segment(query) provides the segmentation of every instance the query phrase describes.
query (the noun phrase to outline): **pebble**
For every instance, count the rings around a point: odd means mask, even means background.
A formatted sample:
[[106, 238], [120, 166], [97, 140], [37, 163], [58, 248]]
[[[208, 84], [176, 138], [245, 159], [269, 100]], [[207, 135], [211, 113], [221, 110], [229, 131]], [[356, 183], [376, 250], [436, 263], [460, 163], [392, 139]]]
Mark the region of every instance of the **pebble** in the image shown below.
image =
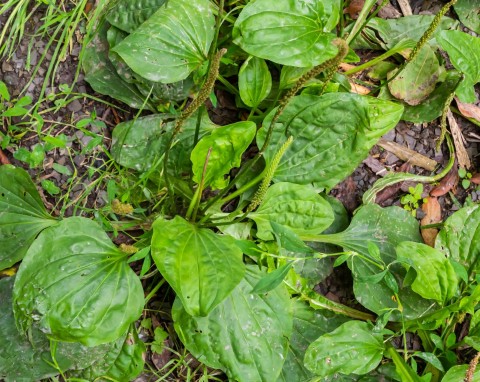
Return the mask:
[[77, 99], [76, 99], [69, 103], [67, 107], [69, 111], [74, 112], [79, 112], [81, 109], [82, 111], [83, 106], [79, 100]]

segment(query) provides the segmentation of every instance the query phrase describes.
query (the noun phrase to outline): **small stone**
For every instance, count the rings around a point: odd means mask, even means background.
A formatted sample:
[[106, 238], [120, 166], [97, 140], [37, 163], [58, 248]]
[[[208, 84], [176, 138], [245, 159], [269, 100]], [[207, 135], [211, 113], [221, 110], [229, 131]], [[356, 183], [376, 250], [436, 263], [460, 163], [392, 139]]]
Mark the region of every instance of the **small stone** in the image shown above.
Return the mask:
[[3, 62], [2, 63], [2, 71], [5, 72], [10, 72], [14, 70], [13, 66], [9, 63], [5, 61]]
[[81, 109], [82, 111], [83, 106], [79, 100], [77, 99], [76, 99], [70, 103], [67, 107], [69, 111], [74, 112], [79, 112]]

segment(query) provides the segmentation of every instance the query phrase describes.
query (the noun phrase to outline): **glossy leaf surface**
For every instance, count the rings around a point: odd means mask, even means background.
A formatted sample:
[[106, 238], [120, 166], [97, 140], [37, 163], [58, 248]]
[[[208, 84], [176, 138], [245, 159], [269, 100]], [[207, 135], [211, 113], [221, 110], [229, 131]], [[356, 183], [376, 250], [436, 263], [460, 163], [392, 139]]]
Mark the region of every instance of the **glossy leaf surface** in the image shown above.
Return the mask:
[[24, 332], [34, 325], [46, 333], [52, 339], [63, 341], [76, 341], [89, 346], [93, 346], [113, 341], [125, 333], [129, 325], [139, 317], [143, 308], [143, 290], [139, 279], [127, 264], [127, 255], [116, 248], [98, 224], [88, 219], [77, 217], [71, 217], [42, 232], [29, 249], [19, 269], [14, 288], [14, 312], [18, 327]]
[[[36, 327], [32, 328], [29, 339], [18, 332], [12, 310], [12, 293], [14, 281], [14, 277], [10, 278], [0, 279], [0, 335], [2, 339], [0, 346], [0, 379], [5, 382], [34, 381], [58, 375], [58, 370], [52, 366], [51, 343], [44, 334]], [[114, 348], [115, 344], [111, 343], [93, 347], [87, 347], [78, 343], [57, 342], [56, 347], [55, 358], [62, 370], [81, 369], [88, 367], [100, 358], [102, 358]]]
[[443, 31], [437, 35], [437, 39], [443, 50], [447, 52], [454, 67], [459, 71], [463, 73], [465, 77], [457, 89], [456, 93], [461, 102], [472, 103], [476, 100], [475, 94], [473, 86], [480, 81], [480, 38], [472, 36], [466, 33], [459, 31], [449, 30], [451, 31]]
[[193, 317], [188, 314], [178, 299], [174, 304], [172, 313], [177, 333], [190, 352], [200, 361], [211, 367], [219, 368], [225, 371], [231, 380], [268, 382], [275, 381], [279, 375], [288, 350], [288, 344], [292, 329], [292, 316], [289, 296], [285, 288], [281, 286], [266, 294], [262, 295], [252, 294], [251, 290], [265, 274], [254, 267], [249, 267], [244, 278], [233, 291], [230, 296], [221, 303], [206, 317]]
[[269, 95], [272, 85], [272, 78], [265, 60], [252, 56], [243, 63], [238, 74], [238, 85], [241, 99], [249, 107], [255, 108]]
[[[103, 94], [107, 94], [112, 97], [121, 101], [134, 108], [141, 108], [144, 103], [144, 98], [135, 85], [124, 81], [117, 72], [115, 67], [110, 61], [108, 56], [109, 48], [107, 37], [107, 32], [109, 28], [109, 24], [104, 21], [99, 27], [95, 34], [94, 38], [89, 42], [85, 50], [82, 62], [82, 66], [85, 73], [85, 79], [95, 91]], [[144, 106], [148, 109], [154, 110], [154, 106], [148, 103]]]
[[114, 49], [132, 69], [143, 77], [154, 82], [171, 83], [186, 79], [190, 73], [201, 65], [206, 60], [209, 48], [213, 39], [215, 22], [210, 2], [206, 0], [169, 0], [167, 7], [161, 7], [147, 20]]
[[10, 165], [1, 165], [0, 171], [0, 270], [8, 268], [23, 258], [29, 247], [39, 233], [44, 229], [57, 223], [47, 212], [38, 192], [28, 173], [21, 168], [16, 168]]
[[[358, 252], [364, 256], [371, 257], [369, 252], [368, 243], [373, 244], [378, 247], [381, 255], [381, 261], [388, 265], [397, 259], [395, 247], [402, 242], [409, 241], [422, 242], [417, 221], [409, 212], [397, 207], [382, 208], [378, 205], [368, 204], [360, 208], [354, 216], [348, 228], [343, 232], [327, 235], [320, 235], [321, 241], [338, 245], [346, 249]], [[354, 277], [354, 291], [357, 301], [373, 312], [380, 314], [387, 308], [395, 309], [398, 305], [392, 298], [393, 293], [384, 280], [377, 282], [369, 281], [369, 277], [379, 274], [383, 269], [355, 255], [348, 263]], [[398, 293], [402, 301], [404, 318], [417, 318], [433, 307], [433, 302], [423, 299], [409, 288], [400, 288]], [[399, 278], [403, 279], [405, 272], [403, 267], [397, 265], [391, 267], [391, 271]], [[401, 319], [400, 315], [394, 314], [390, 319], [394, 320]]]
[[203, 177], [204, 187], [210, 186], [214, 189], [220, 189], [226, 187], [228, 183], [224, 176], [233, 168], [240, 166], [241, 160], [241, 156], [253, 140], [256, 132], [256, 125], [252, 122], [244, 121], [217, 128], [209, 135], [202, 138], [197, 144], [193, 150], [190, 157], [193, 165], [193, 180], [200, 184]]
[[[464, 382], [469, 365], [458, 365], [450, 368], [444, 376], [441, 381], [444, 382]], [[480, 382], [480, 370], [477, 369], [474, 373], [473, 375], [473, 379], [471, 379], [471, 382]]]
[[406, 242], [402, 242], [396, 248], [397, 253], [400, 260], [407, 259], [408, 261], [406, 265], [407, 269], [411, 267], [415, 269], [416, 275], [415, 279], [411, 285], [413, 291], [414, 291], [426, 299], [430, 299], [438, 301], [442, 306], [451, 299], [457, 291], [458, 281], [455, 271], [449, 260], [445, 257], [443, 253], [422, 243]]
[[324, 1], [316, 0], [308, 2], [293, 0], [265, 0], [248, 3], [240, 14], [235, 23], [233, 31], [234, 42], [249, 54], [284, 65], [299, 67], [307, 67], [317, 65], [336, 55], [337, 50], [331, 43], [335, 36], [331, 31], [338, 22], [339, 2], [332, 0]]
[[480, 209], [479, 205], [473, 205], [464, 207], [457, 211], [446, 220], [442, 229], [438, 235], [435, 243], [435, 247], [447, 255], [446, 256], [456, 261], [462, 265], [467, 269], [469, 277], [480, 272], [480, 237], [479, 233], [480, 229]]
[[[298, 96], [292, 99], [278, 120], [273, 133], [271, 142], [265, 153], [265, 159], [269, 164], [289, 135], [293, 135], [294, 141], [285, 153], [275, 173], [274, 182], [289, 182], [301, 184], [313, 184], [318, 188], [331, 188], [350, 174], [367, 155], [373, 144], [371, 136], [376, 133], [371, 129], [369, 139], [366, 135], [370, 128], [369, 119], [369, 105], [365, 98], [354, 94], [344, 93], [329, 93], [320, 97], [312, 96]], [[264, 122], [264, 126], [257, 136], [257, 146], [262, 147], [265, 137], [265, 130], [269, 127], [273, 112]]]
[[83, 378], [89, 381], [99, 380], [132, 381], [143, 371], [146, 349], [145, 345], [139, 338], [135, 328], [131, 326], [128, 332], [117, 341], [110, 351], [88, 368], [80, 371], [73, 372], [71, 376], [79, 378]]
[[296, 234], [320, 233], [330, 226], [334, 220], [334, 214], [331, 205], [310, 187], [291, 183], [281, 182], [270, 186], [259, 208], [254, 212], [249, 214], [249, 217], [255, 221], [257, 225], [257, 236], [262, 239], [269, 240], [273, 238], [271, 233], [272, 229], [270, 223], [271, 221], [287, 227], [293, 230]]
[[212, 230], [199, 228], [177, 215], [173, 220], [157, 219], [153, 225], [152, 256], [159, 270], [174, 290], [188, 313], [193, 316], [206, 316], [227, 297], [242, 279], [245, 271], [242, 259], [242, 252], [235, 244], [233, 238], [215, 234]]
[[[148, 170], [163, 157], [166, 147], [170, 140], [175, 123], [171, 120], [172, 116], [167, 114], [156, 114], [154, 115], [139, 117], [138, 119], [120, 123], [114, 129], [112, 135], [113, 142], [111, 151], [114, 158], [120, 165], [143, 172]], [[171, 149], [169, 158], [170, 168], [174, 174], [180, 174], [190, 169], [191, 163], [188, 156], [193, 146], [197, 117], [197, 113], [190, 118], [186, 120], [181, 131], [177, 136], [177, 142]], [[202, 114], [202, 121], [200, 125], [199, 136], [201, 137], [217, 127], [211, 122], [206, 113]]]
[[281, 373], [277, 381], [278, 382], [306, 381], [315, 376], [304, 365], [304, 358], [307, 347], [320, 336], [334, 330], [349, 319], [347, 317], [323, 310], [314, 310], [305, 303], [297, 300], [293, 302], [293, 330], [289, 345], [289, 350]]
[[116, 2], [113, 9], [108, 12], [107, 19], [110, 24], [126, 32], [131, 33], [136, 29], [162, 6], [167, 0], [137, 0], [133, 2], [129, 0], [121, 0]]
[[372, 144], [376, 144], [379, 137], [385, 134], [397, 125], [401, 118], [404, 110], [404, 106], [396, 102], [393, 102], [373, 97], [364, 97], [368, 102], [369, 105], [368, 114], [370, 121], [370, 129], [366, 131], [367, 138], [371, 139]]
[[351, 374], [365, 374], [373, 370], [378, 366], [382, 359], [385, 348], [382, 334], [372, 332], [372, 327], [368, 323], [359, 321], [350, 321], [345, 323], [330, 333], [321, 336], [309, 346], [305, 355], [305, 366], [317, 375], [323, 377], [328, 376], [332, 376], [336, 373]]

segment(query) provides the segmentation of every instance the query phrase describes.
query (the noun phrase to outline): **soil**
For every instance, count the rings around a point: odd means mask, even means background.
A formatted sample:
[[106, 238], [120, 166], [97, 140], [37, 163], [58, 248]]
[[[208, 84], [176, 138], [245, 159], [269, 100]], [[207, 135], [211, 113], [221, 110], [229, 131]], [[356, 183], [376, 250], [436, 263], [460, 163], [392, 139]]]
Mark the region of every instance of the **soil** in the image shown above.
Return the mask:
[[[76, 122], [91, 117], [93, 112], [104, 125], [89, 126], [90, 131], [103, 137], [103, 144], [108, 151], [110, 144], [111, 129], [118, 123], [131, 117], [134, 112], [103, 95], [95, 94], [80, 74], [75, 81], [82, 36], [79, 32], [75, 37], [68, 55], [60, 62], [51, 84], [46, 89], [46, 95], [59, 94], [63, 83], [71, 87], [70, 94], [62, 107], [55, 108], [55, 99], [43, 102], [38, 111], [45, 121], [42, 130], [52, 135], [65, 134], [68, 138], [67, 144], [76, 154], [71, 158], [66, 149], [56, 149], [48, 152], [42, 166], [33, 170], [14, 158], [15, 146], [6, 148], [4, 152], [12, 164], [23, 167], [29, 171], [35, 181], [50, 179], [64, 192], [68, 189], [70, 176], [59, 173], [53, 167], [54, 163], [64, 165], [77, 172], [78, 181], [72, 191], [71, 200], [79, 199], [94, 180], [96, 175], [90, 175], [92, 168], [98, 168], [104, 165], [106, 156], [99, 145], [87, 153], [82, 152], [93, 138], [75, 127]], [[0, 61], [0, 80], [6, 83], [13, 96], [28, 95], [36, 102], [39, 98], [51, 55], [47, 53], [47, 60], [41, 63], [36, 75], [32, 77], [33, 69], [44, 52], [46, 41], [35, 39], [29, 54], [30, 37], [26, 37], [22, 41], [11, 58]], [[366, 160], [356, 169], [354, 173], [331, 191], [343, 203], [349, 212], [353, 212], [360, 204], [363, 193], [369, 189], [377, 179], [388, 171], [407, 171], [421, 175], [429, 175], [428, 170], [410, 166], [391, 153], [375, 146]], [[440, 133], [438, 121], [428, 124], [414, 124], [401, 122], [382, 138], [405, 146], [435, 160], [443, 166], [449, 160], [445, 146], [440, 152], [435, 149], [436, 140]], [[333, 300], [345, 302], [352, 300], [351, 282], [339, 268], [316, 289]], [[219, 102], [216, 109], [210, 109], [211, 118], [216, 124], [227, 124], [236, 120], [239, 113], [234, 102], [228, 94], [220, 92], [216, 94]], [[467, 141], [467, 150], [475, 170], [479, 168], [480, 161], [478, 128], [463, 118], [456, 118]], [[411, 183], [405, 182], [383, 193], [380, 202], [381, 206], [400, 205], [400, 196], [408, 192]], [[82, 200], [83, 206], [94, 209], [106, 204], [106, 191], [100, 187], [92, 190], [87, 198]], [[414, 14], [436, 13], [441, 5], [439, 1], [410, 1]], [[160, 369], [171, 360], [173, 354], [168, 351], [161, 354], [149, 353], [146, 359], [153, 370]], [[459, 208], [456, 200], [448, 194], [439, 198], [443, 219]], [[461, 204], [468, 195], [474, 201], [480, 200], [480, 192], [472, 188], [465, 190], [459, 185], [454, 190], [455, 197]], [[30, 150], [39, 140], [38, 132], [31, 128], [16, 145]], [[173, 331], [169, 314], [148, 314], [155, 326], [161, 326], [169, 332]], [[43, 15], [39, 12], [33, 16], [33, 23], [27, 25], [26, 36], [32, 35], [41, 22]], [[168, 312], [168, 304], [155, 299], [149, 306], [152, 312]], [[58, 197], [46, 196], [39, 186], [48, 207], [58, 214]], [[398, 16], [400, 9], [395, 1], [391, 1], [390, 15]], [[137, 381], [155, 380], [149, 372], [138, 377]], [[107, 101], [112, 105], [86, 98], [86, 93]], [[65, 214], [85, 214], [84, 210], [74, 211], [71, 206]], [[150, 333], [143, 332], [142, 339], [149, 343], [152, 339]], [[424, 196], [428, 196], [432, 186], [425, 185]], [[26, 70], [28, 54], [32, 69]], [[0, 28], [5, 22], [5, 16], [0, 16]], [[0, 126], [2, 132], [7, 134], [7, 126]], [[175, 344], [168, 340], [167, 346], [175, 348]], [[416, 215], [419, 219], [423, 216], [420, 209]], [[129, 238], [119, 238], [117, 243]], [[194, 366], [196, 361], [192, 358], [190, 362]]]

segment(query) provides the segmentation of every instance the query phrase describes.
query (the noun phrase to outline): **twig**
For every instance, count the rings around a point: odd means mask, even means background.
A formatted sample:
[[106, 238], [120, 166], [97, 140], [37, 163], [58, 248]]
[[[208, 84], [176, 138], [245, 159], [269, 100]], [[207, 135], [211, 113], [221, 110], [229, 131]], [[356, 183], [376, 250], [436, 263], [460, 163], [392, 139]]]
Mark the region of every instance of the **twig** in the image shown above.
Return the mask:
[[419, 153], [404, 146], [398, 144], [394, 142], [388, 141], [384, 139], [379, 139], [378, 145], [388, 151], [392, 152], [396, 156], [401, 159], [413, 165], [424, 168], [430, 171], [434, 171], [438, 164], [436, 161], [429, 158]]
[[408, 0], [397, 0], [398, 3], [404, 16], [411, 16], [413, 13], [410, 5]]

